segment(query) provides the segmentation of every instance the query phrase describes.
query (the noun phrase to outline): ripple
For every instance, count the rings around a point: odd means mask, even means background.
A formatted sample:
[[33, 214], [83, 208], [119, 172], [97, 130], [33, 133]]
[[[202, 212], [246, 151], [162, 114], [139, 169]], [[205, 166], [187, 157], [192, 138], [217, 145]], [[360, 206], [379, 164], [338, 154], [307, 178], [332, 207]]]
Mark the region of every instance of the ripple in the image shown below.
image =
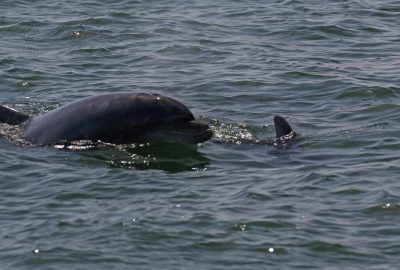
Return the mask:
[[390, 215], [395, 214], [400, 212], [400, 206], [398, 205], [394, 205], [389, 203], [385, 203], [387, 204], [373, 206], [365, 209], [364, 208], [363, 213], [370, 215], [378, 215], [385, 214]]
[[340, 99], [355, 98], [375, 98], [380, 99], [397, 97], [398, 96], [397, 91], [398, 93], [397, 89], [393, 88], [377, 87], [367, 87], [369, 86], [362, 87], [356, 86], [358, 87], [352, 87], [345, 89], [343, 89], [343, 93], [339, 93], [336, 98], [340, 100]]
[[55, 197], [55, 200], [65, 201], [76, 200], [83, 199], [87, 199], [88, 197], [88, 195], [83, 193], [63, 193], [65, 194], [61, 194]]
[[346, 251], [346, 247], [340, 244], [335, 243], [331, 243], [319, 241], [308, 242], [308, 247], [312, 250], [318, 252], [328, 252], [347, 253]]
[[[79, 144], [72, 148], [36, 147], [14, 143], [14, 138], [1, 135], [0, 168], [0, 241], [7, 248], [0, 256], [3, 268], [29, 268], [66, 269], [82, 267], [100, 269], [212, 269], [259, 269], [268, 266], [278, 269], [334, 269], [338, 268], [397, 269], [399, 259], [399, 196], [398, 192], [399, 140], [399, 6], [396, 1], [270, 1], [199, 1], [193, 2], [128, 0], [106, 1], [18, 1], [2, 1], [0, 24], [1, 41], [0, 60], [1, 103], [35, 115], [79, 98], [110, 92], [157, 92], [176, 98], [188, 106], [200, 120], [210, 124], [217, 134], [212, 140], [196, 147], [180, 145], [97, 145], [83, 150]], [[291, 148], [281, 149], [260, 142], [275, 137], [271, 116], [278, 112], [287, 117], [300, 135]], [[13, 126], [0, 129], [14, 135]]]

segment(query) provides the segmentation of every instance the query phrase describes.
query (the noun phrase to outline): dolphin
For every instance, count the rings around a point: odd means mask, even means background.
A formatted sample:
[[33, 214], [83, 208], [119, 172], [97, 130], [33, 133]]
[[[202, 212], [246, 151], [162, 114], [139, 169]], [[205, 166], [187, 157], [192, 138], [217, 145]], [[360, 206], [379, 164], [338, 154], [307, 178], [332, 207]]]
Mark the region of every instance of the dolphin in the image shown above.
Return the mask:
[[194, 144], [204, 142], [212, 137], [212, 132], [208, 125], [195, 120], [194, 116], [186, 106], [174, 99], [157, 94], [139, 93], [111, 93], [85, 98], [65, 105], [41, 115], [34, 117], [0, 105], [0, 121], [12, 125], [22, 125], [22, 138], [30, 143], [40, 145], [49, 145], [58, 143], [83, 140], [100, 141], [117, 144], [140, 143], [159, 141], [178, 142]]
[[[175, 99], [158, 94], [138, 93], [110, 93], [84, 98], [60, 107], [38, 116], [31, 116], [8, 107], [0, 105], [0, 123], [5, 123], [11, 125], [19, 125], [22, 130], [21, 135], [24, 140], [35, 145], [49, 145], [83, 140], [96, 141], [119, 144], [158, 142], [167, 142], [197, 144], [208, 140], [212, 137], [213, 133], [207, 124], [196, 120], [190, 110], [184, 105]], [[277, 139], [295, 135], [287, 121], [282, 116], [274, 116]]]

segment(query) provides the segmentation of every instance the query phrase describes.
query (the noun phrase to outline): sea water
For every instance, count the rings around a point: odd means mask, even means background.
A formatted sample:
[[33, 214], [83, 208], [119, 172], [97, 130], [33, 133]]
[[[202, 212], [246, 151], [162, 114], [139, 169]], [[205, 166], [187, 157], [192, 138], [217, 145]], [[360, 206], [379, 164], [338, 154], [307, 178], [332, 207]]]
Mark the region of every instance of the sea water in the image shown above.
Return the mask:
[[[276, 1], [233, 1], [119, 0], [115, 1], [3, 0], [0, 9], [0, 103], [33, 115], [41, 114], [77, 99], [99, 94], [118, 92], [154, 92], [173, 97], [187, 105], [199, 119], [209, 124], [214, 131], [214, 139], [197, 146], [173, 144], [107, 146], [88, 149], [26, 146], [3, 136], [0, 141], [0, 269], [353, 269], [398, 269], [400, 262], [400, 17], [400, 1], [308, 1], [298, 0]], [[276, 113], [286, 117], [300, 137], [289, 147], [281, 148], [252, 142], [275, 137], [272, 118]]]

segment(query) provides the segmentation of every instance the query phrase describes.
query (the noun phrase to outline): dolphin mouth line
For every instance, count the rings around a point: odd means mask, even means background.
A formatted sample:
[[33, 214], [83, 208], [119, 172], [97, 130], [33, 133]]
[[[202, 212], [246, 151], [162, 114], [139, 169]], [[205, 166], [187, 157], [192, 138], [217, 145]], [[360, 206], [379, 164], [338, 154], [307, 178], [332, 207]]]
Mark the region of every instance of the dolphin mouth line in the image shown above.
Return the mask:
[[207, 124], [194, 120], [190, 121], [183, 121], [166, 123], [160, 126], [156, 126], [146, 132], [145, 137], [151, 141], [160, 141], [196, 143], [200, 143], [208, 140], [212, 137], [213, 133], [209, 126]]
[[211, 129], [209, 128], [206, 129], [199, 132], [191, 132], [175, 130], [170, 132], [169, 135], [174, 136], [178, 137], [176, 138], [182, 137], [186, 137], [199, 138], [197, 139], [203, 138], [202, 141], [205, 141], [209, 139], [213, 136], [213, 133]]
[[200, 122], [196, 120], [192, 120], [192, 121], [180, 123], [178, 124], [172, 124], [170, 128], [167, 128], [171, 130], [170, 133], [175, 134], [198, 134], [212, 132], [210, 128], [207, 124]]

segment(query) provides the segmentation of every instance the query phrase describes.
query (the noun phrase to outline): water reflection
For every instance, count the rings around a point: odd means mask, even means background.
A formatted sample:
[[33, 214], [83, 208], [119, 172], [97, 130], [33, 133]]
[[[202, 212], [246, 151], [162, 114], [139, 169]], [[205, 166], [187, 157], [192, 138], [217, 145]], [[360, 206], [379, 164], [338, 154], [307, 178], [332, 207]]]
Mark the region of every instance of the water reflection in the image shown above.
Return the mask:
[[163, 170], [169, 172], [195, 171], [204, 169], [210, 162], [208, 158], [198, 151], [198, 146], [194, 145], [170, 143], [158, 144], [141, 144], [105, 146], [89, 151], [83, 151], [82, 154], [86, 156], [90, 156], [105, 161], [111, 168], [126, 168], [142, 170], [153, 169]]

